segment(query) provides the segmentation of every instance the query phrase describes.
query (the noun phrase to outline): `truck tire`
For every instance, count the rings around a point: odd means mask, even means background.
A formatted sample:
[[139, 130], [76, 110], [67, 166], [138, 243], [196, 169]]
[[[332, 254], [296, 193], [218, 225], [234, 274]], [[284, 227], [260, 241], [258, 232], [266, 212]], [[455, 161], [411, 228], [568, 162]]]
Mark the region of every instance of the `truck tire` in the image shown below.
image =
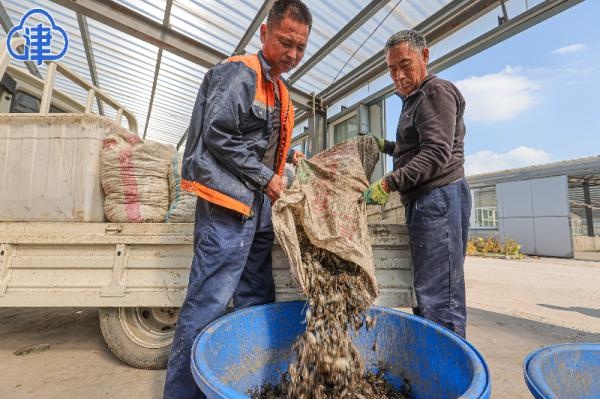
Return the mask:
[[100, 308], [99, 313], [100, 327], [105, 341], [113, 353], [125, 363], [134, 367], [144, 369], [165, 369], [171, 348], [178, 315], [178, 308], [138, 308]]

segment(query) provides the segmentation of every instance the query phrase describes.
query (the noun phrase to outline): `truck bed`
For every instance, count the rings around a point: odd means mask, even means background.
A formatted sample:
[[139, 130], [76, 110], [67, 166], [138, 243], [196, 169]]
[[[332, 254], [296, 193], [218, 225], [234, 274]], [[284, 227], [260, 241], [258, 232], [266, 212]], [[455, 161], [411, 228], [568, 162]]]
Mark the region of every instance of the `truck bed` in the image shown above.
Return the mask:
[[[183, 301], [192, 257], [192, 224], [138, 224], [31, 222], [0, 222], [0, 307], [179, 307]], [[384, 306], [403, 307], [413, 306], [412, 274], [406, 226], [397, 224], [376, 224], [370, 226], [377, 277], [381, 292], [376, 303]], [[273, 251], [273, 271], [276, 283], [277, 301], [301, 298], [291, 275], [287, 258], [279, 246], [275, 245]]]

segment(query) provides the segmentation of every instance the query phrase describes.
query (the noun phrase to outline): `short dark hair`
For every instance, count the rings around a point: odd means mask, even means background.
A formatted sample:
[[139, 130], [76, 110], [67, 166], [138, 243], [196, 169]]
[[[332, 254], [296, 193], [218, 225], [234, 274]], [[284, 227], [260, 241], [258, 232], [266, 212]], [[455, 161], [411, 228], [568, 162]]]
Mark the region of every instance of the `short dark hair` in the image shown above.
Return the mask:
[[301, 23], [308, 25], [310, 30], [312, 26], [312, 16], [310, 11], [306, 5], [300, 0], [277, 0], [274, 4], [269, 12], [267, 19], [267, 24], [270, 26], [275, 23], [281, 22], [285, 17], [289, 17]]

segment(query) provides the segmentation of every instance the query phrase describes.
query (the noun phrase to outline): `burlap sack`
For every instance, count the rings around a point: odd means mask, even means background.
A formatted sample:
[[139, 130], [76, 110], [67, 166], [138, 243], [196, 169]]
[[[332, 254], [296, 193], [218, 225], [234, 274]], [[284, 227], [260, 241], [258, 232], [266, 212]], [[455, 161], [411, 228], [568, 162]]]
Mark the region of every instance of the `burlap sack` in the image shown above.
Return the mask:
[[165, 223], [193, 223], [195, 219], [195, 211], [197, 199], [197, 196], [191, 193], [181, 189], [181, 174], [183, 153], [175, 153], [172, 158], [168, 176], [169, 184], [170, 206], [165, 218]]
[[106, 195], [104, 205], [105, 215], [109, 221], [120, 223], [139, 223], [144, 222], [159, 223], [163, 222], [169, 206], [169, 196], [168, 175], [171, 156], [175, 151], [175, 147], [148, 140], [143, 140], [137, 135], [124, 132], [116, 132], [104, 138], [101, 156], [101, 176], [102, 186]]
[[290, 189], [286, 190], [273, 207], [273, 225], [279, 243], [290, 260], [292, 274], [301, 290], [305, 293], [306, 283], [304, 268], [301, 258], [301, 250], [297, 233], [298, 229], [303, 229], [312, 245], [326, 250], [349, 262], [356, 264], [364, 271], [369, 283], [369, 292], [375, 298], [378, 293], [370, 238], [368, 232], [366, 207], [362, 199], [363, 193], [368, 187], [368, 177], [373, 171], [379, 156], [376, 140], [368, 136], [362, 136], [340, 143], [308, 160], [301, 160], [296, 172], [295, 179]]

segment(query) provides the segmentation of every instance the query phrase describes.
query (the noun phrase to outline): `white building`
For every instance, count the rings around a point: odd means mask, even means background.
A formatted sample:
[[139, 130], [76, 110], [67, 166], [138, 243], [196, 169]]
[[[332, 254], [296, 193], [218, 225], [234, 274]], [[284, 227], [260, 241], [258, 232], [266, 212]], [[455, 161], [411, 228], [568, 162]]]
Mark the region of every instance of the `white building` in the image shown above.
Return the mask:
[[473, 202], [470, 236], [482, 236], [497, 235], [502, 239], [514, 239], [523, 245], [523, 250], [526, 254], [549, 256], [572, 257], [576, 251], [600, 251], [600, 156], [591, 157], [478, 175], [467, 177], [472, 190]]

